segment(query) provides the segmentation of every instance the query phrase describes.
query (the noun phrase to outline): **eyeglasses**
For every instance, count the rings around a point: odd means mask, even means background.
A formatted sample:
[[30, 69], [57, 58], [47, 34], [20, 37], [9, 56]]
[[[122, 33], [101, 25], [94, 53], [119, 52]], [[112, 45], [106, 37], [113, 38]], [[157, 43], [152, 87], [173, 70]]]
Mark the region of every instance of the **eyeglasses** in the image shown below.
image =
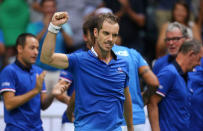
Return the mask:
[[174, 42], [176, 42], [185, 37], [183, 36], [179, 37], [166, 38], [163, 40], [166, 42], [168, 42], [172, 40]]

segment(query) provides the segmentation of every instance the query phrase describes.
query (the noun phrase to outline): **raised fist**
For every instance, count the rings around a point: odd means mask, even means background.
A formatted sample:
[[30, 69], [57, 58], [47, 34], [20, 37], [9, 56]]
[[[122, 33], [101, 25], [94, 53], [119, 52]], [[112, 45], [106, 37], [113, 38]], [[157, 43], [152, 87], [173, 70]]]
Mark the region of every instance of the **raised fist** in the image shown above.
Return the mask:
[[69, 17], [67, 12], [56, 12], [53, 16], [51, 21], [53, 25], [60, 26], [61, 26], [65, 23], [67, 22]]

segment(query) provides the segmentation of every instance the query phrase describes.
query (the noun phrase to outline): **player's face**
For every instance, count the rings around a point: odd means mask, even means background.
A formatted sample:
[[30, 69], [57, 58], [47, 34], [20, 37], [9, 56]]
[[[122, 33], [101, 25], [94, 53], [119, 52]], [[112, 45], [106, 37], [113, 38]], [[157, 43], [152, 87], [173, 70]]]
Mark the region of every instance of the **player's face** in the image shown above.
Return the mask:
[[187, 65], [190, 66], [189, 69], [190, 67], [189, 71], [193, 71], [191, 70], [196, 66], [200, 65], [201, 59], [203, 56], [203, 49], [202, 47], [200, 53], [196, 54], [191, 54], [193, 55], [189, 56], [190, 58], [190, 62], [189, 60], [190, 64]]
[[182, 34], [180, 30], [178, 28], [176, 29], [172, 30], [174, 31], [168, 32], [166, 34], [166, 38], [165, 40], [166, 44], [169, 54], [175, 56], [173, 55], [177, 55], [178, 52], [180, 47], [183, 43], [185, 39]]
[[38, 57], [38, 52], [39, 44], [37, 39], [33, 37], [27, 37], [26, 40], [24, 48], [21, 49], [23, 50], [19, 53], [21, 54], [23, 63], [26, 65], [34, 64], [36, 61], [37, 55]]
[[101, 51], [105, 51], [107, 52], [111, 50], [112, 48], [112, 47], [116, 41], [118, 34], [119, 30], [119, 26], [118, 23], [109, 23], [108, 21], [104, 21], [104, 22], [102, 27], [96, 35], [98, 47], [99, 47]]

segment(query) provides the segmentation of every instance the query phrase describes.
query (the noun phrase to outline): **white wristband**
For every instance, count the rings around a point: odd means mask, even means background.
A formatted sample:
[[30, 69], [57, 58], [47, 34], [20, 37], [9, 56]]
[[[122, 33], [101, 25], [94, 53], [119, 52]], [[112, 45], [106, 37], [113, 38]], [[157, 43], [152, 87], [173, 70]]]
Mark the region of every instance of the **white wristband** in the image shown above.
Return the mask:
[[48, 31], [56, 34], [60, 31], [61, 27], [59, 26], [54, 25], [51, 23], [50, 22], [48, 29]]

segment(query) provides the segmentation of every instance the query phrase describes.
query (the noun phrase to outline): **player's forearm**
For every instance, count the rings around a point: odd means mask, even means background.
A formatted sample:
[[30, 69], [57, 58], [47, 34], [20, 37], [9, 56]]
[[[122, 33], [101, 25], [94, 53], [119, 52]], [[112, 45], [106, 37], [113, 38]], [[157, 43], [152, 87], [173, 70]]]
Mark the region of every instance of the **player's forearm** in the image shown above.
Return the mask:
[[29, 101], [31, 99], [39, 93], [39, 91], [38, 91], [34, 89], [30, 91], [25, 94], [21, 95], [15, 96], [13, 92], [12, 95], [10, 92], [6, 92], [3, 94], [4, 98], [4, 102], [6, 109], [10, 111], [17, 108], [22, 105]]
[[160, 131], [159, 122], [159, 115], [158, 111], [159, 113], [158, 106], [158, 105], [153, 103], [149, 103], [147, 107], [148, 109], [149, 120], [151, 125], [152, 131]]
[[[129, 131], [134, 131], [133, 126], [133, 119], [132, 115], [133, 117], [132, 109], [132, 105], [131, 98], [130, 94], [129, 89], [125, 89], [125, 95], [124, 110], [124, 115], [126, 122], [128, 130]], [[128, 88], [127, 86], [126, 88]]]
[[70, 97], [68, 96], [64, 93], [64, 94], [56, 96], [56, 99], [63, 103], [68, 105], [70, 101]]
[[144, 81], [148, 84], [147, 85], [154, 87], [158, 87], [159, 86], [159, 82], [158, 79], [154, 73], [150, 70], [149, 71], [149, 72], [144, 75], [143, 76]]
[[155, 87], [159, 86], [159, 82], [157, 77], [156, 76], [152, 71], [149, 66], [141, 66], [139, 69], [139, 73], [147, 84], [148, 85], [154, 87]]
[[54, 33], [48, 32], [44, 41], [43, 43], [40, 59], [40, 61], [46, 64], [50, 64], [53, 60], [52, 61], [52, 57], [54, 53], [56, 41], [56, 34]]
[[48, 108], [50, 106], [54, 99], [54, 96], [52, 94], [46, 95], [42, 93], [41, 95], [44, 95], [44, 97], [41, 97], [41, 109], [44, 110]]

